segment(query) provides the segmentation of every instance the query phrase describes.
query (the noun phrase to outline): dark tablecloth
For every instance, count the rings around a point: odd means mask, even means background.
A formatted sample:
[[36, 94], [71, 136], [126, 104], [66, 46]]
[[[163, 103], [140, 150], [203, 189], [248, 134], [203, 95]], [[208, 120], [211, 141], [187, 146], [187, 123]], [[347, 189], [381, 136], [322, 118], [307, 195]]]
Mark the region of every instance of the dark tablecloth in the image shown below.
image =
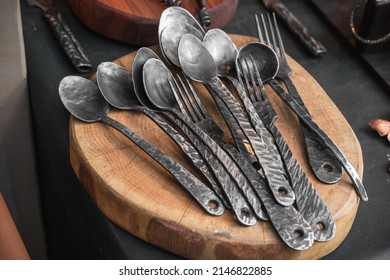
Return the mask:
[[[65, 75], [78, 75], [52, 34], [39, 9], [29, 6], [22, 0], [21, 6], [28, 74], [28, 79], [34, 126], [43, 211], [48, 249], [49, 259], [175, 259], [179, 257], [147, 243], [127, 233], [108, 220], [96, 206], [84, 190], [70, 166], [68, 132], [69, 114], [63, 106], [58, 95], [58, 84]], [[390, 207], [389, 144], [386, 139], [370, 129], [367, 124], [371, 119], [382, 118], [390, 120], [389, 99], [389, 91], [367, 69], [364, 64], [337, 33], [308, 1], [291, 0], [283, 2], [309, 27], [312, 34], [328, 49], [328, 53], [320, 58], [313, 57], [300, 45], [289, 31], [281, 24], [281, 30], [287, 52], [307, 70], [320, 84], [347, 119], [357, 136], [362, 148], [364, 160], [364, 172], [363, 181], [369, 196], [369, 201], [361, 203], [353, 226], [344, 242], [332, 253], [324, 259], [390, 259], [390, 230], [389, 211]], [[79, 22], [72, 13], [64, 0], [54, 1], [83, 47], [95, 68], [103, 61], [111, 61], [137, 49], [135, 47], [106, 38], [91, 31]], [[229, 33], [257, 36], [252, 13], [264, 12], [264, 8], [259, 0], [241, 0], [238, 9], [232, 21], [223, 29]]]

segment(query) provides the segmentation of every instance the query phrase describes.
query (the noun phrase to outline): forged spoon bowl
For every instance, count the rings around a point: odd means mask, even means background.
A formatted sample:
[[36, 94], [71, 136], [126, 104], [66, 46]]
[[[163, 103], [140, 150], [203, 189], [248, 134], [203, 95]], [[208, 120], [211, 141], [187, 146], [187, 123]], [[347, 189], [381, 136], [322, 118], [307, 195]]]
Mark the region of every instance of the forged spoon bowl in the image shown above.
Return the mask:
[[77, 118], [83, 121], [90, 122], [100, 121], [116, 129], [127, 137], [163, 167], [172, 175], [173, 175], [180, 184], [198, 203], [206, 212], [212, 215], [221, 216], [224, 212], [224, 207], [218, 197], [205, 185], [189, 172], [176, 162], [141, 138], [122, 124], [107, 116], [109, 109], [109, 105], [100, 93], [97, 85], [87, 79], [76, 76], [67, 76], [61, 80], [59, 87], [59, 93], [61, 100], [70, 113]]
[[[356, 170], [345, 156], [341, 150], [323, 130], [318, 125], [308, 113], [297, 103], [295, 99], [283, 89], [275, 78], [278, 70], [276, 67], [272, 68], [271, 69], [272, 63], [268, 63], [266, 59], [273, 60], [271, 53], [263, 54], [267, 46], [259, 43], [250, 43], [240, 49], [237, 58], [237, 62], [245, 57], [249, 56], [252, 54], [258, 54], [254, 58], [254, 62], [259, 70], [261, 78], [264, 82], [268, 83], [283, 101], [290, 107], [303, 123], [309, 127], [323, 142], [325, 146], [329, 149], [344, 168], [350, 178], [357, 193], [363, 201], [369, 200], [368, 199], [367, 193]], [[270, 66], [266, 71], [262, 65], [262, 64], [267, 62]], [[259, 57], [263, 59], [256, 59]], [[275, 52], [273, 56], [276, 56]]]
[[162, 51], [165, 57], [170, 62], [175, 66], [180, 67], [178, 56], [177, 52], [180, 39], [185, 34], [189, 33], [194, 35], [202, 41], [204, 34], [194, 27], [190, 25], [186, 24], [179, 25], [175, 23], [174, 25], [168, 26], [163, 29], [159, 37], [159, 44]]
[[[283, 136], [274, 124], [277, 116], [270, 104], [268, 99], [252, 101], [261, 118], [266, 126], [271, 132], [282, 155], [283, 160], [290, 178], [290, 181], [296, 196], [296, 204], [299, 211], [303, 216], [311, 225], [314, 231], [314, 238], [318, 241], [327, 241], [333, 238], [336, 232], [336, 227], [333, 219], [327, 207], [301, 168], [299, 164], [284, 140]], [[238, 52], [233, 42], [227, 34], [219, 29], [213, 29], [205, 34], [204, 43], [216, 62], [219, 75], [229, 78], [232, 83], [237, 87], [236, 70], [236, 58]], [[277, 61], [269, 60], [273, 63], [277, 63]]]
[[193, 27], [203, 34], [205, 33], [202, 27], [194, 17], [185, 9], [181, 7], [170, 7], [166, 9], [162, 12], [159, 22], [158, 31], [159, 38], [161, 36], [161, 32], [168, 26], [179, 25], [189, 25]]

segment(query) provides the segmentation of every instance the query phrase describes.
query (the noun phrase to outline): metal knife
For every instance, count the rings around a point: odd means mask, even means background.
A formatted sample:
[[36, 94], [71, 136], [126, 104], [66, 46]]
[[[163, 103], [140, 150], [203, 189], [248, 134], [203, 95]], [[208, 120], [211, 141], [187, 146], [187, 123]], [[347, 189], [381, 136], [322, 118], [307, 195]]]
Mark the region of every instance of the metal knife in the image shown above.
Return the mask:
[[53, 6], [52, 0], [27, 0], [28, 5], [39, 7], [43, 12], [44, 17], [45, 17], [54, 33], [58, 42], [59, 42], [73, 64], [76, 68], [78, 72], [82, 73], [86, 73], [92, 71], [92, 66], [84, 51], [60, 13]]
[[262, 0], [265, 7], [272, 11], [282, 19], [286, 25], [298, 38], [303, 45], [308, 49], [311, 54], [315, 56], [319, 56], [327, 52], [326, 48], [320, 43], [316, 40], [310, 35], [308, 30], [283, 3], [278, 0]]

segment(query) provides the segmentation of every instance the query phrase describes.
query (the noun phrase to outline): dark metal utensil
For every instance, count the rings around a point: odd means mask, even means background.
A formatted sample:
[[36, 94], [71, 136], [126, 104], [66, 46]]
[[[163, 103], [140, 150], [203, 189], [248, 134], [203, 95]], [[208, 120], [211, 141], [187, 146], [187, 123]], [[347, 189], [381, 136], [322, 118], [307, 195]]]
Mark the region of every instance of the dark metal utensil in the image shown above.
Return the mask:
[[35, 6], [41, 9], [45, 18], [48, 22], [55, 35], [58, 42], [59, 42], [78, 72], [83, 73], [87, 73], [92, 70], [92, 66], [89, 60], [85, 54], [80, 44], [71, 31], [68, 25], [65, 21], [60, 13], [53, 6], [52, 0], [27, 0], [28, 4], [32, 6]]
[[[261, 15], [261, 22], [256, 14], [255, 16], [259, 38], [259, 42], [272, 48], [278, 56], [279, 62], [279, 68], [276, 75], [277, 78], [284, 82], [288, 91], [301, 107], [310, 115], [309, 111], [306, 107], [295, 86], [290, 77], [292, 70], [288, 63], [282, 39], [277, 24], [275, 14], [273, 14], [273, 21], [270, 17], [267, 13], [267, 18], [268, 26], [266, 23], [263, 15]], [[342, 173], [342, 166], [333, 155], [332, 153], [318, 137], [315, 133], [310, 130], [304, 123], [301, 123], [301, 127], [305, 141], [310, 166], [313, 172], [319, 180], [325, 183], [330, 184], [336, 183], [340, 180]]]
[[67, 76], [61, 80], [59, 87], [59, 93], [61, 100], [70, 113], [80, 120], [87, 122], [95, 122], [100, 121], [116, 129], [127, 137], [152, 158], [168, 171], [178, 182], [198, 203], [207, 213], [218, 216], [223, 214], [225, 209], [222, 203], [212, 190], [205, 185], [187, 170], [175, 161], [147, 142], [133, 132], [122, 124], [111, 118], [107, 114], [109, 110], [109, 105], [99, 91], [98, 86], [89, 80], [78, 76]]
[[200, 0], [199, 3], [200, 1], [201, 8], [199, 12], [199, 17], [203, 27], [205, 28], [211, 25], [211, 19], [208, 11], [206, 7], [205, 0]]
[[282, 3], [278, 0], [262, 0], [263, 4], [271, 11], [276, 13], [284, 22], [286, 25], [309, 51], [312, 55], [316, 56], [320, 56], [322, 54], [326, 53], [326, 48], [320, 43], [310, 35], [308, 30], [292, 12]]

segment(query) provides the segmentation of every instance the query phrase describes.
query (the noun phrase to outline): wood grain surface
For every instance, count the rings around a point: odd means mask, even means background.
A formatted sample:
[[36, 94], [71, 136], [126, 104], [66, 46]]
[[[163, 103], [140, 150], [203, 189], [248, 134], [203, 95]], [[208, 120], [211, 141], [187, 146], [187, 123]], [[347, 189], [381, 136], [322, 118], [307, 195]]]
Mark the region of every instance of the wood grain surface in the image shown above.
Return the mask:
[[[304, 143], [296, 117], [267, 85], [266, 90], [279, 117], [276, 123], [303, 169], [327, 205], [336, 222], [336, 236], [329, 242], [316, 242], [309, 250], [297, 251], [289, 248], [280, 239], [269, 222], [259, 222], [251, 227], [240, 226], [229, 210], [219, 217], [210, 216], [204, 212], [176, 182], [173, 177], [120, 133], [101, 123], [88, 124], [71, 117], [70, 122], [71, 163], [82, 184], [101, 210], [112, 221], [130, 233], [146, 241], [178, 255], [191, 259], [318, 259], [335, 250], [347, 235], [353, 223], [360, 201], [347, 175], [343, 172], [342, 178], [337, 184], [331, 185], [322, 184], [317, 180], [309, 169], [307, 156], [302, 143]], [[299, 64], [289, 58], [293, 70], [292, 79], [315, 120], [329, 135], [342, 150], [361, 176], [363, 172], [363, 163], [360, 145], [349, 124], [321, 87]], [[150, 120], [140, 113], [111, 109], [109, 115], [127, 126], [139, 135], [178, 161], [191, 171], [196, 172], [173, 141]], [[226, 126], [209, 94], [201, 84], [194, 84], [208, 110], [221, 126], [227, 131]], [[135, 53], [131, 53], [114, 61], [130, 70]], [[254, 38], [236, 35], [230, 35], [238, 47], [255, 40]], [[158, 48], [153, 48], [161, 55]]]
[[[107, 0], [68, 0], [68, 4], [77, 17], [88, 27], [98, 33], [113, 39], [123, 42], [138, 46], [147, 46], [157, 44], [158, 40], [157, 32], [159, 19], [161, 14], [168, 6], [160, 0], [125, 1]], [[238, 0], [206, 0], [205, 2], [211, 18], [211, 25], [207, 28], [220, 28], [226, 25], [234, 15], [238, 4]], [[200, 7], [199, 1], [182, 1], [181, 7], [186, 9], [197, 18]]]

